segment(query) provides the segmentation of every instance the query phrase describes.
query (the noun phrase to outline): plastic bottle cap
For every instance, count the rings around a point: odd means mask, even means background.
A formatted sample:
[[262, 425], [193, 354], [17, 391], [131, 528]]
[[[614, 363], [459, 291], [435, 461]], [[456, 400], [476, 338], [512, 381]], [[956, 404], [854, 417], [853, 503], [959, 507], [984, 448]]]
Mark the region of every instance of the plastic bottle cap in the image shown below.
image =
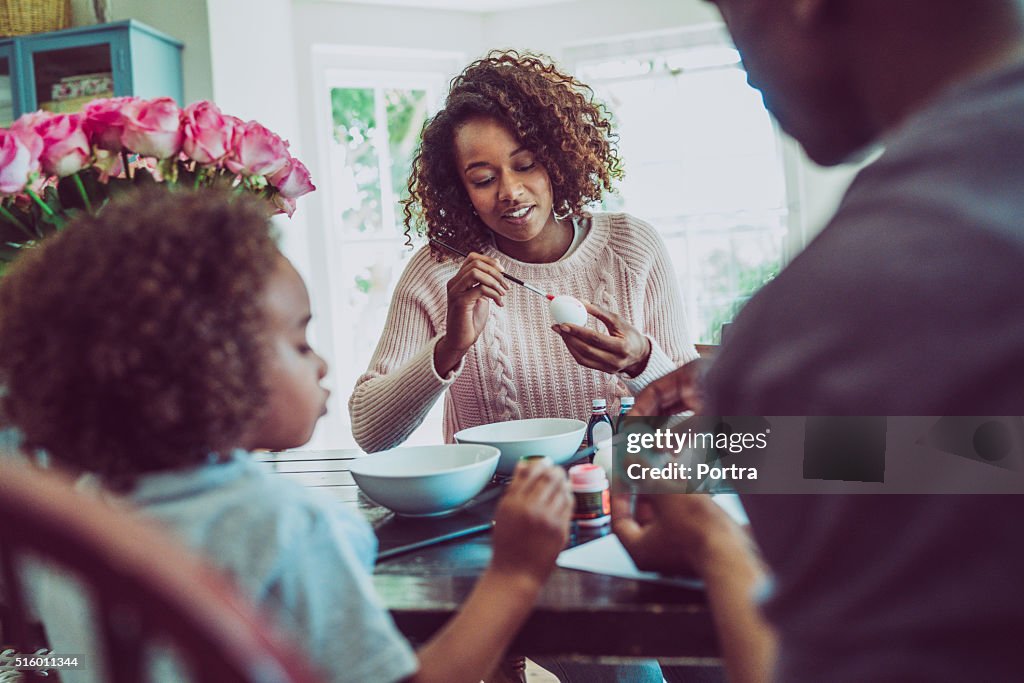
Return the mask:
[[630, 406], [634, 405], [635, 401], [635, 397], [631, 396], [623, 396], [620, 400], [620, 406]]
[[607, 479], [604, 469], [598, 465], [590, 464], [580, 464], [569, 469], [570, 482], [573, 487], [593, 487], [606, 485]]
[[607, 406], [607, 401], [603, 398], [594, 398], [592, 401], [592, 406], [595, 408], [603, 408]]

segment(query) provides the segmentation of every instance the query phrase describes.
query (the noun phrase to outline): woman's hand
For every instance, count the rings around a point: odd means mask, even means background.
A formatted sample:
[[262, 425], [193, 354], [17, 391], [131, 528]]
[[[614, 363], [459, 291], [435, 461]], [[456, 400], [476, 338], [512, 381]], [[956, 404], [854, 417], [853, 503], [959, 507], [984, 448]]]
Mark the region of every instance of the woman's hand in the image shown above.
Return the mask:
[[489, 312], [490, 300], [503, 307], [502, 297], [508, 292], [499, 264], [492, 258], [472, 251], [462, 264], [458, 272], [447, 282], [447, 297], [448, 303], [445, 333], [435, 347], [434, 357], [435, 367], [439, 375], [444, 376], [454, 369], [468, 350], [475, 342], [484, 328]]
[[506, 577], [524, 579], [537, 588], [543, 583], [554, 566], [555, 560], [568, 541], [570, 520], [573, 507], [573, 497], [563, 468], [544, 463], [520, 461], [517, 465], [513, 479], [497, 508], [493, 538], [492, 569]]
[[625, 372], [629, 377], [635, 377], [643, 371], [647, 364], [651, 351], [651, 342], [634, 327], [617, 315], [588, 302], [583, 302], [588, 312], [603, 322], [607, 329], [607, 334], [602, 334], [588, 328], [564, 323], [554, 325], [552, 329], [561, 336], [569, 351], [578, 363], [586, 367], [609, 373]]

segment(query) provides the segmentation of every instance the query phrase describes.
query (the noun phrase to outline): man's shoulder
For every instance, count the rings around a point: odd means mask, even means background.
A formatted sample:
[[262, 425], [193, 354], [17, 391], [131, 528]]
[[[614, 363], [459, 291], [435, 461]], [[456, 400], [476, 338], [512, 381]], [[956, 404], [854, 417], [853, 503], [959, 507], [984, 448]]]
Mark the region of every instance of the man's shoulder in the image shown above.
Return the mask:
[[1005, 313], [1019, 306], [1019, 274], [1024, 267], [1024, 230], [1017, 219], [1024, 207], [1018, 193], [998, 192], [990, 200], [966, 195], [951, 199], [953, 192], [930, 186], [910, 170], [899, 180], [891, 175], [889, 184], [872, 181], [874, 193], [862, 182], [860, 194], [847, 199], [828, 225], [796, 259], [748, 303], [729, 331], [734, 340], [723, 347], [711, 376], [715, 389], [726, 407], [770, 405], [799, 415], [811, 412], [869, 414], [945, 414], [957, 398], [975, 400], [973, 407], [1006, 405], [1015, 378], [1004, 376], [1005, 383], [997, 387], [991, 380], [995, 368], [1019, 368], [1024, 329]]
[[[1024, 164], [1019, 163], [1024, 154], [1024, 65], [952, 90], [915, 115], [911, 116], [885, 140], [886, 148], [879, 158], [860, 172], [848, 190], [833, 222], [865, 224], [873, 218], [885, 220], [887, 214], [899, 219], [914, 218], [941, 225], [970, 227], [973, 235], [988, 231], [1015, 240], [1024, 241], [1024, 227], [1018, 217], [1024, 210]], [[951, 236], [963, 236], [962, 231]]]

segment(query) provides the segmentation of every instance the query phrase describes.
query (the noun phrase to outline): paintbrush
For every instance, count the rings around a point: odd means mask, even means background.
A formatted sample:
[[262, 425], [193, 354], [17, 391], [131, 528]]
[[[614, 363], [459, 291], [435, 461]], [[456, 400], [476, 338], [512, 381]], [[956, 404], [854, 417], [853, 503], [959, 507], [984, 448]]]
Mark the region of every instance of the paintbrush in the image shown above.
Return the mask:
[[[547, 293], [535, 286], [506, 273], [502, 272], [503, 277], [545, 298], [550, 301], [556, 298], [552, 295]], [[442, 241], [435, 238], [429, 238], [430, 241], [463, 257], [468, 257], [468, 254]]]
[[435, 537], [397, 547], [379, 552], [377, 556], [377, 563], [385, 561], [402, 554], [478, 534], [488, 532], [493, 529], [494, 521], [488, 523], [477, 525]]

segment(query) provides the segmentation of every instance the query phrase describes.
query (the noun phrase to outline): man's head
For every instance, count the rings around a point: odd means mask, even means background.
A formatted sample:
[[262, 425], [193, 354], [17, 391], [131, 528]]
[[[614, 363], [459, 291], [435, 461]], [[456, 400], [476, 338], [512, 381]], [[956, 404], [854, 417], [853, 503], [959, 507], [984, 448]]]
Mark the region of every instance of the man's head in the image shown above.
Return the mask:
[[840, 164], [925, 103], [942, 87], [995, 63], [1020, 46], [1022, 30], [1020, 0], [898, 0], [711, 0], [719, 9], [742, 56], [750, 84], [762, 92], [766, 105], [787, 132], [798, 140], [811, 158], [822, 165]]

